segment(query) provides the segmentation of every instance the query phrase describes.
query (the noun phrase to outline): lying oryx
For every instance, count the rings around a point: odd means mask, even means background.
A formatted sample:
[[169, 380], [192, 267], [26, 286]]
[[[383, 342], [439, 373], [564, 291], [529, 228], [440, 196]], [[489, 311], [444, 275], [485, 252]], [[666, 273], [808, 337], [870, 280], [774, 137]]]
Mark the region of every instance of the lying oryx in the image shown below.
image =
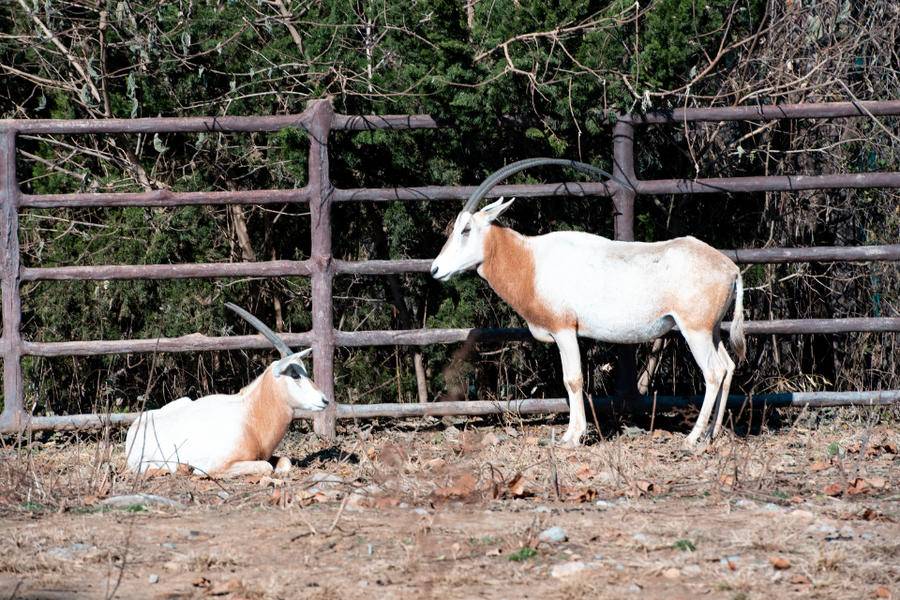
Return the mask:
[[542, 341], [555, 341], [560, 352], [570, 411], [569, 425], [562, 442], [577, 446], [586, 428], [582, 396], [583, 383], [577, 335], [608, 342], [632, 344], [651, 340], [678, 326], [705, 377], [706, 391], [699, 418], [687, 439], [688, 445], [695, 445], [709, 421], [714, 402], [721, 398], [712, 437], [719, 432], [735, 365], [720, 340], [720, 324], [733, 298], [735, 306], [729, 341], [741, 361], [745, 353], [742, 307], [743, 284], [738, 267], [725, 255], [691, 236], [655, 243], [621, 242], [581, 232], [557, 232], [531, 238], [492, 223], [512, 204], [501, 199], [475, 213], [478, 204], [493, 185], [514, 172], [541, 164], [564, 164], [583, 171], [609, 175], [588, 165], [555, 159], [532, 159], [512, 164], [494, 174], [472, 194], [457, 217], [445, 245], [430, 267], [432, 276], [443, 281], [460, 272], [474, 268], [511, 307], [525, 319], [533, 336]]
[[249, 322], [279, 350], [282, 358], [273, 363], [249, 385], [235, 395], [215, 394], [192, 400], [186, 397], [175, 400], [159, 409], [146, 411], [129, 428], [126, 439], [127, 465], [132, 470], [140, 473], [152, 468], [176, 472], [180, 465], [185, 465], [195, 473], [215, 477], [270, 474], [273, 470], [268, 460], [288, 429], [295, 409], [321, 410], [327, 405], [327, 399], [308, 377], [302, 358], [310, 353], [311, 349], [295, 353], [274, 333], [252, 315], [231, 303], [225, 304]]

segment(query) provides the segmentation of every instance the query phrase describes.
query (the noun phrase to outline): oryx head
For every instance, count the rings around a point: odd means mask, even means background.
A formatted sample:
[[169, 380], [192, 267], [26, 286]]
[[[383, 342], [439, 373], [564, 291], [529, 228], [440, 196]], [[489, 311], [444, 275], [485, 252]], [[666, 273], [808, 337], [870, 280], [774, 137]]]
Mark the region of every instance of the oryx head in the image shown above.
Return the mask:
[[432, 263], [431, 270], [432, 277], [444, 282], [455, 274], [478, 267], [484, 260], [485, 237], [491, 225], [512, 203], [514, 199], [507, 201], [501, 198], [493, 203], [476, 212], [469, 212], [465, 210], [459, 213], [453, 225], [451, 233], [441, 251]]
[[303, 358], [311, 354], [312, 348], [298, 352], [294, 352], [272, 331], [255, 317], [243, 309], [231, 303], [224, 303], [227, 307], [242, 317], [266, 338], [281, 353], [281, 358], [269, 366], [277, 388], [283, 391], [283, 396], [290, 407], [306, 410], [323, 410], [328, 403], [327, 397], [320, 391], [309, 377]]
[[453, 224], [452, 230], [443, 248], [431, 265], [431, 275], [437, 279], [445, 281], [457, 273], [477, 267], [484, 261], [484, 240], [492, 222], [510, 206], [514, 199], [505, 202], [502, 198], [480, 210], [476, 210], [479, 204], [495, 185], [507, 177], [515, 173], [531, 167], [546, 165], [565, 166], [591, 175], [609, 178], [617, 185], [632, 189], [631, 185], [592, 165], [564, 159], [544, 158], [534, 158], [514, 162], [499, 170], [486, 179], [470, 196]]

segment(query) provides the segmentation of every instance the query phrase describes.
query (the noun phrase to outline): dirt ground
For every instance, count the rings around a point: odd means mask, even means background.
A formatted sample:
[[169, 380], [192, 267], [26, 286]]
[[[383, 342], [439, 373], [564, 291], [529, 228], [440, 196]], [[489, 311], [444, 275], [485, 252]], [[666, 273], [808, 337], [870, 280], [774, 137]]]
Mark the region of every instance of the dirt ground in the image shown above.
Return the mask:
[[[0, 475], [0, 598], [531, 598], [896, 598], [900, 597], [900, 501], [898, 476], [900, 432], [891, 418], [873, 426], [870, 413], [860, 412], [824, 424], [807, 414], [780, 428], [744, 436], [727, 435], [700, 454], [682, 450], [684, 434], [679, 427], [648, 431], [631, 426], [574, 450], [553, 446], [549, 436], [562, 434], [561, 421], [421, 420], [381, 427], [364, 424], [348, 426], [332, 445], [298, 428], [283, 443], [279, 453], [291, 457], [296, 465], [287, 477], [216, 482], [183, 476], [164, 476], [138, 481], [125, 473], [119, 433], [108, 439], [54, 436], [16, 448], [7, 439]], [[137, 492], [155, 496], [116, 499]]]

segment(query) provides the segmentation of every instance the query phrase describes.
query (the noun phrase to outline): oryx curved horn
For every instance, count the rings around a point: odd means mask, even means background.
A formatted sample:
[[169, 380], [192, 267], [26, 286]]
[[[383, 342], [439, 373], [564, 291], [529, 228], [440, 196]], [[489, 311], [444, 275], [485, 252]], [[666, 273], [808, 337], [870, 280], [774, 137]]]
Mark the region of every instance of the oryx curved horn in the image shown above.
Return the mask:
[[484, 180], [474, 192], [470, 195], [463, 208], [464, 212], [474, 212], [481, 201], [494, 186], [511, 175], [529, 168], [546, 165], [554, 165], [567, 167], [591, 175], [606, 178], [625, 188], [633, 189], [632, 185], [616, 177], [604, 170], [589, 164], [567, 159], [543, 158], [532, 158], [518, 161], [510, 164], [500, 169]]
[[260, 333], [278, 350], [282, 357], [286, 357], [293, 353], [290, 347], [270, 329], [258, 319], [247, 311], [236, 305], [226, 301], [225, 306], [232, 310], [253, 326]]

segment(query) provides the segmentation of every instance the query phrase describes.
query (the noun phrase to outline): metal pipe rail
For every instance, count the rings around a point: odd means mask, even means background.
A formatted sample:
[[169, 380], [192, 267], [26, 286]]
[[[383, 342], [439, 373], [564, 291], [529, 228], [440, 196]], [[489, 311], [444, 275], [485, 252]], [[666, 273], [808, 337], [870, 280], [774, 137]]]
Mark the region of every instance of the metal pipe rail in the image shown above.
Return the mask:
[[[452, 416], [483, 416], [503, 414], [524, 415], [565, 413], [569, 410], [567, 398], [541, 398], [498, 401], [461, 401], [422, 403], [390, 403], [357, 405], [338, 403], [335, 413], [337, 419], [409, 418]], [[730, 409], [800, 408], [804, 407], [821, 408], [845, 406], [849, 405], [877, 407], [900, 403], [900, 390], [885, 390], [874, 392], [783, 392], [749, 396], [729, 395], [727, 404]], [[95, 414], [30, 417], [26, 426], [32, 430], [84, 430], [127, 425], [135, 421], [140, 413], [105, 413]], [[703, 396], [640, 396], [624, 403], [617, 397], [592, 397], [590, 401], [596, 411], [605, 413], [623, 410], [648, 412], [664, 411], [691, 406], [700, 407]], [[317, 413], [295, 409], [294, 419], [315, 419]]]
[[[334, 398], [333, 354], [336, 346], [450, 343], [465, 341], [531, 340], [526, 329], [466, 329], [346, 332], [333, 329], [332, 284], [335, 275], [374, 275], [427, 272], [430, 260], [343, 261], [332, 257], [331, 206], [341, 202], [465, 200], [475, 186], [439, 186], [336, 189], [329, 179], [328, 137], [332, 131], [435, 128], [442, 125], [427, 115], [387, 115], [355, 116], [335, 114], [327, 101], [313, 101], [300, 115], [79, 120], [0, 120], [0, 291], [2, 295], [3, 333], [0, 342], [3, 364], [4, 411], [0, 417], [0, 433], [22, 428], [63, 428], [78, 424], [125, 424], [129, 415], [75, 415], [64, 417], [32, 417], [24, 411], [21, 357], [107, 354], [126, 352], [170, 352], [268, 348], [261, 336], [207, 336], [198, 334], [160, 339], [41, 342], [22, 339], [20, 285], [22, 281], [303, 276], [312, 277], [313, 330], [283, 335], [290, 345], [312, 345], [315, 352], [314, 377], [327, 396]], [[23, 194], [16, 180], [16, 136], [20, 134], [78, 134], [241, 132], [274, 131], [298, 127], [309, 134], [308, 184], [299, 189], [173, 192], [168, 190], [128, 193]], [[21, 267], [17, 218], [21, 209], [68, 207], [173, 206], [200, 204], [283, 204], [310, 203], [312, 255], [308, 260], [235, 263]], [[626, 189], [610, 182], [572, 182], [532, 185], [502, 185], [491, 191], [491, 196], [545, 197], [554, 196], [610, 196], [615, 209], [615, 239], [633, 240], [635, 194], [706, 193], [742, 191], [788, 191], [852, 187], [900, 188], [900, 172], [695, 179], [639, 180], [634, 169], [634, 127], [708, 121], [868, 117], [900, 115], [900, 101], [682, 109], [637, 115], [618, 115], [613, 132], [613, 175], [632, 184]], [[771, 248], [724, 250], [735, 261], [743, 264], [806, 261], [900, 261], [900, 245], [863, 247]], [[349, 406], [333, 403], [313, 421], [317, 433], [333, 437], [335, 419], [422, 414], [491, 414], [499, 403], [455, 403]], [[900, 332], [900, 318], [848, 318], [748, 322], [745, 329], [751, 334], [843, 333], [858, 331]], [[617, 387], [619, 397], [633, 396], [635, 376], [632, 353], [622, 352]], [[562, 410], [558, 400], [521, 400], [514, 407], [520, 411]], [[827, 402], [872, 404], [871, 391], [833, 394]], [[820, 405], [823, 392], [814, 396], [792, 395], [788, 405]], [[888, 391], [877, 397], [897, 402], [897, 391]]]

